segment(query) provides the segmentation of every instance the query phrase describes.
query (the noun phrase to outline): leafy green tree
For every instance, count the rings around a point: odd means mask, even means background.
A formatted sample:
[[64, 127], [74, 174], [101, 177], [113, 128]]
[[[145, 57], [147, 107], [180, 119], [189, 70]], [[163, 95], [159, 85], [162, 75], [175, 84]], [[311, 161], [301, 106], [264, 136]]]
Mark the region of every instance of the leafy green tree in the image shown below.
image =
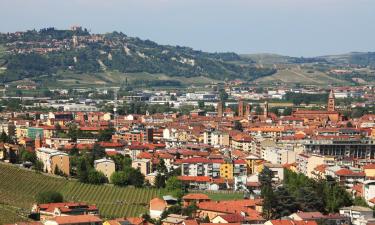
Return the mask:
[[111, 181], [114, 185], [121, 186], [125, 186], [129, 185], [129, 181], [128, 174], [124, 171], [118, 171], [114, 172], [111, 176]]
[[182, 182], [176, 177], [174, 176], [169, 178], [168, 179], [166, 182], [166, 190], [172, 195], [178, 198], [180, 198], [184, 195], [183, 186]]
[[93, 147], [93, 150], [91, 152], [92, 156], [91, 154], [93, 160], [100, 159], [106, 156], [106, 154], [105, 150], [100, 144], [96, 143], [95, 143]]
[[361, 197], [355, 197], [353, 201], [353, 205], [357, 206], [368, 207], [369, 207], [365, 199]]
[[93, 184], [102, 184], [107, 182], [107, 179], [105, 175], [101, 172], [97, 171], [93, 169], [91, 169], [88, 173], [88, 183]]
[[317, 194], [313, 188], [309, 186], [308, 186], [300, 188], [297, 192], [297, 195], [296, 200], [301, 210], [307, 212], [312, 212], [317, 211], [324, 212], [324, 206], [322, 196]]
[[22, 150], [21, 148], [20, 154], [22, 163], [23, 162], [30, 162], [34, 163], [38, 160], [37, 159], [35, 152], [30, 152], [23, 148]]
[[114, 135], [115, 129], [113, 128], [107, 128], [109, 129], [101, 130], [99, 132], [98, 137], [98, 141], [110, 141], [112, 137], [113, 133]]
[[298, 211], [298, 206], [295, 199], [288, 191], [285, 187], [281, 186], [275, 190], [276, 203], [274, 206], [275, 215], [274, 218], [282, 218], [280, 217], [288, 216], [297, 211]]
[[11, 139], [10, 138], [5, 132], [4, 130], [3, 130], [0, 136], [0, 142], [7, 143], [9, 143]]
[[33, 167], [36, 172], [43, 172], [44, 165], [42, 161], [38, 160], [36, 160]]
[[229, 96], [227, 92], [223, 89], [220, 89], [219, 92], [219, 96], [220, 100], [224, 102], [228, 100]]
[[235, 121], [234, 124], [234, 129], [239, 131], [243, 131], [243, 128], [241, 122], [237, 121]]
[[129, 183], [134, 186], [137, 187], [142, 187], [145, 181], [145, 177], [144, 176], [140, 171], [140, 170], [129, 167], [125, 169], [125, 172], [129, 174], [128, 176], [129, 178]]
[[198, 103], [198, 108], [200, 109], [204, 109], [205, 107], [205, 102], [201, 100], [199, 100]]
[[84, 183], [88, 182], [88, 171], [89, 169], [87, 164], [88, 164], [85, 158], [84, 157], [80, 157], [77, 162], [77, 174], [79, 181]]
[[165, 186], [166, 180], [165, 175], [163, 175], [159, 173], [158, 172], [155, 178], [155, 187], [160, 188], [164, 188]]
[[264, 167], [260, 174], [258, 178], [261, 185], [261, 195], [263, 199], [263, 208], [262, 206], [263, 212], [263, 217], [266, 219], [272, 219], [275, 213], [274, 210], [274, 206], [276, 203], [276, 199], [272, 186], [272, 180], [273, 176], [272, 172], [268, 167]]
[[189, 217], [190, 218], [194, 218], [194, 216], [198, 209], [198, 207], [194, 201], [193, 203], [182, 209], [182, 214]]
[[61, 193], [54, 191], [46, 191], [44, 192], [39, 192], [35, 197], [38, 204], [50, 203], [54, 203], [63, 202], [64, 200], [63, 195]]

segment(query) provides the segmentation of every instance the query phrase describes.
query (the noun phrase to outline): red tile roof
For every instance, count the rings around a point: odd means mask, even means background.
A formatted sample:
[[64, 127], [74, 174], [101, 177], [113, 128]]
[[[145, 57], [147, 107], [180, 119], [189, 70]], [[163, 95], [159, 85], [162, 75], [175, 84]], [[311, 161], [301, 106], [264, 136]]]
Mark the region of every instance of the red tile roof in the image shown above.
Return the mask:
[[192, 194], [188, 194], [184, 196], [183, 197], [184, 200], [210, 200], [210, 197], [209, 199], [208, 195], [200, 193], [190, 193]]
[[77, 215], [75, 216], [58, 216], [53, 218], [52, 220], [56, 221], [59, 224], [71, 224], [88, 223], [92, 223], [97, 222], [99, 223], [103, 221], [99, 218], [99, 217], [91, 215]]

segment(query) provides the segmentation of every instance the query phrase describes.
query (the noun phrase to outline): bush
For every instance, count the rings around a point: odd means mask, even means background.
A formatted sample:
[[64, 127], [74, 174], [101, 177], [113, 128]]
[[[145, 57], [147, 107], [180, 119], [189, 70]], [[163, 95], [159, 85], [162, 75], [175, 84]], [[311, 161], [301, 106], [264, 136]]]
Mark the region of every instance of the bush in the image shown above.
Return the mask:
[[52, 203], [63, 202], [63, 197], [61, 193], [53, 191], [47, 191], [45, 192], [41, 192], [36, 195], [36, 200], [38, 204], [47, 203]]
[[89, 171], [88, 176], [88, 183], [93, 184], [102, 184], [107, 182], [107, 179], [105, 175], [101, 172], [97, 171], [93, 169]]

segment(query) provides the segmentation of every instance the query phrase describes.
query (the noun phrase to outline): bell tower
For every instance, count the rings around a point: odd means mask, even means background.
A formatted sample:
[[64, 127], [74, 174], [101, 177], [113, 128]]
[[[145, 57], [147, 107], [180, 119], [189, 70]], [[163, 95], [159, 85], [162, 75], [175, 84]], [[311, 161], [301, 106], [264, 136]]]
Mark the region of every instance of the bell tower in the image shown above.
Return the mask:
[[333, 90], [331, 89], [328, 100], [327, 110], [331, 112], [335, 111], [335, 99]]
[[243, 117], [244, 115], [244, 102], [240, 99], [238, 103], [238, 115], [239, 117]]

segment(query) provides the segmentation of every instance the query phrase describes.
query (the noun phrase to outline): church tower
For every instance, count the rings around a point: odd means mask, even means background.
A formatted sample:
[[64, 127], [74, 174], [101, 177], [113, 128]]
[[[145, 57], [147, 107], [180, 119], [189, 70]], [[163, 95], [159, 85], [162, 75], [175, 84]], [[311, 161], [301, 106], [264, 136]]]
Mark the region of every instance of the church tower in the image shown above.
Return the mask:
[[223, 117], [224, 109], [224, 105], [222, 101], [220, 101], [219, 103], [218, 101], [217, 108], [217, 116], [219, 117]]
[[243, 117], [244, 115], [244, 102], [241, 100], [239, 100], [238, 105], [238, 115], [239, 117]]
[[331, 112], [335, 111], [335, 99], [333, 90], [331, 89], [328, 100], [327, 110]]
[[264, 117], [267, 118], [268, 118], [268, 104], [267, 100], [264, 104], [264, 111], [263, 109]]

